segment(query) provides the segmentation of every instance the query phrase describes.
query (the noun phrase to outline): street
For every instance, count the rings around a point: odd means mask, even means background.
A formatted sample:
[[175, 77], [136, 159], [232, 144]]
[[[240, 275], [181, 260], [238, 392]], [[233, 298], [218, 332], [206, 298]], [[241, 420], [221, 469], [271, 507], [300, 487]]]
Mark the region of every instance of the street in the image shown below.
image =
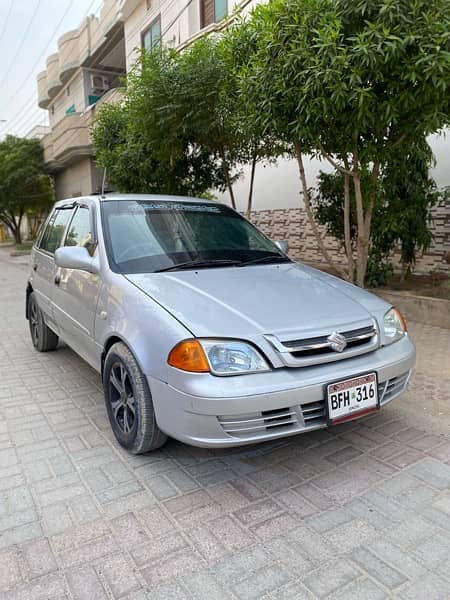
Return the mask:
[[104, 405], [100, 376], [64, 345], [55, 352], [40, 354], [33, 350], [24, 313], [27, 257], [10, 258], [5, 248], [0, 250], [0, 599], [120, 599], [125, 600], [300, 599], [327, 598], [377, 600], [383, 598], [446, 600], [450, 599], [450, 331], [412, 322], [409, 329], [418, 349], [418, 364], [408, 392], [378, 413], [360, 421], [267, 444], [222, 450], [196, 449], [171, 440], [161, 451], [135, 457], [122, 450], [113, 439]]

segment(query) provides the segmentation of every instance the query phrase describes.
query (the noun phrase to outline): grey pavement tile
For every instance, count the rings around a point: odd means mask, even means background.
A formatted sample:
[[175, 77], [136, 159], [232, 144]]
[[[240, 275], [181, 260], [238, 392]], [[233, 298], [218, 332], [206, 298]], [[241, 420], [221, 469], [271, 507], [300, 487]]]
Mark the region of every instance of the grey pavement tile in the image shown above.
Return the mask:
[[84, 567], [66, 570], [65, 574], [72, 594], [75, 600], [86, 600], [88, 597], [97, 600], [107, 599], [107, 595], [101, 581], [98, 576], [93, 567], [89, 565], [82, 566]]
[[356, 497], [345, 504], [343, 507], [345, 509], [354, 516], [363, 520], [379, 531], [382, 532], [387, 530], [393, 526], [394, 521], [360, 498]]
[[0, 538], [0, 549], [7, 548], [16, 544], [20, 544], [26, 542], [42, 537], [43, 533], [40, 523], [36, 522], [32, 522], [9, 529], [1, 533]]
[[28, 578], [33, 578], [42, 576], [57, 570], [57, 564], [54, 556], [47, 539], [39, 539], [21, 546], [21, 553], [24, 564], [24, 570]]
[[249, 525], [263, 521], [282, 512], [282, 507], [272, 499], [266, 498], [267, 499], [260, 500], [234, 512], [234, 516], [245, 525]]
[[440, 575], [440, 574], [429, 572], [407, 586], [397, 595], [402, 600], [448, 600], [449, 596], [449, 582], [444, 580]]
[[408, 474], [413, 476], [438, 489], [445, 490], [450, 488], [450, 465], [444, 464], [436, 459], [429, 457], [427, 457], [411, 466], [407, 470]]
[[[195, 600], [229, 600], [230, 596], [230, 591], [228, 587], [226, 588], [222, 587], [219, 583], [213, 576], [209, 570], [204, 569], [195, 573], [191, 574], [183, 579], [183, 584]], [[167, 598], [171, 598], [174, 596], [167, 596]]]
[[424, 540], [436, 532], [436, 528], [424, 519], [419, 516], [415, 516], [409, 520], [393, 528], [386, 534], [385, 539], [388, 539], [403, 549], [410, 549]]
[[427, 572], [426, 568], [413, 558], [411, 552], [403, 550], [390, 541], [383, 539], [377, 539], [365, 548], [376, 555], [382, 560], [411, 580], [421, 576]]
[[379, 534], [376, 529], [361, 519], [355, 519], [339, 526], [327, 532], [327, 541], [335, 547], [337, 552], [342, 553], [349, 552], [362, 545], [377, 538]]
[[21, 571], [20, 570], [18, 554], [15, 550], [6, 550], [4, 551], [0, 551], [0, 592], [6, 592], [12, 588], [16, 587], [22, 583]]
[[261, 547], [257, 546], [238, 552], [232, 553], [234, 554], [217, 562], [211, 569], [212, 573], [216, 576], [223, 586], [229, 586], [248, 578], [249, 574], [258, 571], [263, 568], [267, 568], [274, 563], [273, 557]]
[[153, 538], [157, 538], [171, 532], [175, 532], [175, 526], [169, 518], [164, 513], [160, 507], [156, 506], [149, 506], [136, 511], [135, 514], [137, 518], [144, 526], [148, 534]]
[[149, 542], [149, 537], [145, 528], [137, 519], [133, 513], [127, 513], [110, 521], [116, 535], [116, 538], [123, 547], [128, 549], [132, 549], [135, 547]]
[[174, 578], [182, 577], [202, 569], [205, 565], [205, 563], [197, 551], [192, 548], [184, 548], [171, 553], [158, 560], [152, 562], [141, 568], [141, 573], [148, 585], [156, 585], [165, 581], [173, 581]]
[[430, 569], [438, 569], [441, 565], [450, 561], [450, 535], [436, 534], [435, 534], [419, 543], [413, 550], [412, 555], [419, 563]]
[[269, 594], [268, 598], [276, 600], [314, 600], [314, 597], [310, 591], [298, 581], [288, 583], [288, 584], [277, 589], [273, 594]]
[[285, 566], [289, 572], [294, 574], [298, 577], [305, 575], [312, 571], [320, 562], [317, 557], [313, 558], [305, 553], [304, 548], [300, 540], [293, 539], [286, 536], [280, 536], [266, 542], [265, 548], [277, 561]]
[[106, 580], [107, 585], [112, 592], [114, 598], [121, 598], [126, 595], [131, 595], [139, 592], [141, 585], [135, 572], [135, 568], [128, 557], [122, 554], [113, 554], [99, 559], [95, 561], [95, 569], [96, 573]]
[[[145, 596], [145, 600], [188, 600], [192, 600], [192, 596], [186, 589], [178, 583], [168, 582], [170, 583], [164, 583], [150, 589]], [[133, 597], [129, 600], [141, 600], [140, 597]], [[143, 596], [142, 600], [144, 600]]]
[[288, 532], [296, 528], [300, 524], [300, 520], [294, 516], [287, 513], [283, 513], [269, 518], [261, 522], [255, 523], [249, 526], [249, 530], [262, 539], [271, 539], [275, 536], [282, 533]]
[[368, 574], [375, 580], [390, 590], [397, 588], [407, 581], [407, 577], [398, 571], [386, 562], [365, 548], [359, 548], [352, 553], [352, 559]]
[[325, 564], [302, 579], [303, 583], [317, 596], [321, 598], [337, 593], [339, 589], [352, 582], [360, 576], [360, 572], [350, 560], [346, 559], [338, 559]]
[[[62, 574], [56, 574], [45, 575], [40, 578], [33, 581], [17, 587], [12, 591], [8, 592], [4, 592], [0, 589], [0, 600], [69, 600], [69, 593], [67, 587], [66, 582]], [[97, 600], [101, 600], [100, 596]], [[70, 599], [73, 600], [73, 595]]]
[[234, 585], [233, 589], [237, 597], [243, 600], [256, 600], [260, 598], [265, 594], [273, 592], [280, 587], [288, 582], [291, 579], [288, 573], [277, 565], [273, 565], [259, 570], [255, 572], [248, 578]]
[[354, 515], [344, 508], [336, 508], [334, 509], [330, 509], [305, 518], [304, 523], [319, 533], [324, 533], [354, 519]]
[[336, 592], [333, 592], [332, 596], [333, 600], [382, 600], [388, 597], [387, 593], [380, 587], [371, 580], [367, 578], [362, 578], [352, 582], [344, 588]]

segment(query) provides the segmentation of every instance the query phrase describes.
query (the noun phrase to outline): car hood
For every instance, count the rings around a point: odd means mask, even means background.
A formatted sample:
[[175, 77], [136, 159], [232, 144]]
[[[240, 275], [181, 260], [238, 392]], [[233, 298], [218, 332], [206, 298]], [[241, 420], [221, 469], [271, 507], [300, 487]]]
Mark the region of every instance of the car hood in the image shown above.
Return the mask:
[[378, 312], [386, 310], [387, 304], [373, 295], [343, 281], [297, 263], [218, 268], [143, 274], [126, 275], [127, 279], [166, 309], [196, 337], [231, 337], [248, 338], [269, 333], [284, 337], [288, 333], [294, 335], [333, 329], [346, 325], [367, 322]]

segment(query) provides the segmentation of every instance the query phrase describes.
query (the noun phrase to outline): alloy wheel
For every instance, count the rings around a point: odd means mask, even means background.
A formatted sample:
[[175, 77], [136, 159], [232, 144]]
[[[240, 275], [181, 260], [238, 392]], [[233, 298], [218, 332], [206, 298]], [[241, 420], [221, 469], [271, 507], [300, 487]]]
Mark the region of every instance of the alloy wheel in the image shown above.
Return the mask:
[[136, 421], [136, 405], [130, 377], [124, 365], [120, 362], [115, 362], [110, 371], [109, 381], [110, 401], [113, 419], [119, 428], [123, 433], [128, 434], [132, 431]]

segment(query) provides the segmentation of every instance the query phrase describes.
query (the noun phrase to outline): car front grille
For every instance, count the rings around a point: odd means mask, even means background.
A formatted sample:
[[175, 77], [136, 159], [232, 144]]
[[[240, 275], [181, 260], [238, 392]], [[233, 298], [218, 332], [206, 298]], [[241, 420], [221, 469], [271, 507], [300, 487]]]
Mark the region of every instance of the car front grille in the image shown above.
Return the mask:
[[388, 402], [403, 391], [406, 387], [408, 383], [411, 372], [411, 370], [403, 374], [387, 380], [385, 382], [378, 384], [378, 391], [380, 400], [380, 404], [382, 405]]
[[[290, 432], [295, 433], [327, 427], [325, 398], [320, 400], [306, 403], [301, 405], [238, 415], [217, 416], [218, 420], [225, 433], [234, 437], [251, 439], [255, 438], [263, 439], [277, 433], [282, 434]], [[381, 405], [387, 403], [404, 390], [408, 382], [411, 371], [409, 371], [401, 375], [392, 378], [378, 384], [378, 391]]]
[[221, 416], [218, 417], [219, 422], [226, 433], [236, 437], [263, 437], [267, 434], [278, 433], [283, 433], [289, 430], [296, 431], [302, 431], [306, 429], [315, 429], [326, 425], [325, 408], [325, 403], [323, 399], [322, 401], [306, 403], [302, 405], [258, 412], [241, 415]]
[[[379, 344], [378, 330], [374, 320], [359, 327], [344, 326], [317, 336], [282, 341], [275, 335], [266, 335], [265, 339], [273, 346], [286, 366], [293, 367], [309, 366], [342, 360], [367, 353], [375, 350]], [[331, 335], [338, 334], [345, 342], [345, 348], [341, 351], [333, 350]]]

